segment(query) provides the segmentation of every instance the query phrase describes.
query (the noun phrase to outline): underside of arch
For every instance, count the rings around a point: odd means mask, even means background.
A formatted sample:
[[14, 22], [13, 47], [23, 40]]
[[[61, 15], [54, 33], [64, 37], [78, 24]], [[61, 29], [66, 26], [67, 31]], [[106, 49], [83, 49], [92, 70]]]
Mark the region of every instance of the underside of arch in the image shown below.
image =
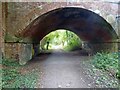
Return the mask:
[[100, 16], [91, 11], [82, 8], [72, 7], [66, 7], [62, 8], [59, 8], [46, 13], [42, 15], [37, 18], [24, 29], [19, 35], [19, 37], [26, 38], [30, 38], [34, 44], [34, 42], [39, 42], [43, 37], [52, 31], [59, 29], [66, 29], [71, 31], [77, 34], [81, 39], [81, 40], [91, 42], [105, 42], [110, 41], [116, 39], [117, 39], [117, 35], [115, 31], [109, 23]]

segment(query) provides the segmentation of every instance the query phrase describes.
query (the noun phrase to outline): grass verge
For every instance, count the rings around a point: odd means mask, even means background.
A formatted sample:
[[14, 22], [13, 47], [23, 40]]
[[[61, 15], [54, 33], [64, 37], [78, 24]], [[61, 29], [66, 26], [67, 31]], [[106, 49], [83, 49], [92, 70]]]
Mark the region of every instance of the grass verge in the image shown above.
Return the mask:
[[20, 68], [23, 67], [18, 64], [20, 63], [11, 60], [5, 59], [3, 59], [2, 65], [3, 67], [1, 73], [2, 71], [2, 88], [34, 88], [36, 84], [37, 78], [37, 73], [33, 71], [29, 72], [25, 74], [23, 74], [20, 72]]
[[115, 77], [120, 78], [119, 67], [119, 61], [118, 56], [119, 58], [119, 53], [117, 52], [115, 53], [97, 53], [94, 57], [92, 61], [92, 63], [96, 68], [101, 69], [108, 72], [114, 76]]

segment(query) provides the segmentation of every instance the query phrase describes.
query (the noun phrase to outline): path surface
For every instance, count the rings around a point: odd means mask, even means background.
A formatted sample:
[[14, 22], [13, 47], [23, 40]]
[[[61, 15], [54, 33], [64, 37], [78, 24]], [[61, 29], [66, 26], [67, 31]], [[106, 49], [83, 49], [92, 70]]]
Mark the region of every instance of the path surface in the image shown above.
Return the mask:
[[32, 60], [32, 61], [29, 62], [27, 66], [28, 66], [27, 69], [29, 71], [31, 71], [35, 69], [39, 72], [39, 77], [38, 82], [36, 87], [39, 88], [88, 88], [91, 86], [89, 85], [91, 80], [88, 80], [87, 76], [85, 74], [83, 63], [83, 62], [88, 61], [90, 57], [86, 56], [81, 56], [76, 53], [50, 53], [52, 54], [48, 54], [40, 55]]

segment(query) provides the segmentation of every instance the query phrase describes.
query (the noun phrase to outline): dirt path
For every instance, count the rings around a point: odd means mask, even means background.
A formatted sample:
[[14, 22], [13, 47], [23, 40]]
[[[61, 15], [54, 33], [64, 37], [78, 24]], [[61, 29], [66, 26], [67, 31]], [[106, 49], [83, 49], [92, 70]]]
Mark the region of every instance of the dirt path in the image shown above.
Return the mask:
[[[59, 53], [54, 52], [52, 53], [40, 54], [39, 56], [28, 62], [28, 64], [24, 66], [22, 72], [29, 72], [34, 71], [38, 73], [38, 77], [37, 82], [35, 87], [38, 88], [86, 88], [103, 87], [110, 87], [108, 86], [110, 85], [106, 86], [111, 79], [106, 80], [108, 81], [102, 80], [104, 81], [99, 81], [97, 84], [95, 81], [100, 78], [104, 78], [100, 76], [103, 76], [104, 74], [103, 72], [96, 69], [93, 67], [92, 69], [88, 61], [93, 57], [85, 56], [83, 56], [78, 53], [80, 52], [65, 53], [59, 52]], [[94, 68], [96, 72], [92, 71]], [[92, 73], [94, 74], [91, 74]], [[106, 74], [105, 75], [106, 77]]]
[[40, 55], [40, 56], [35, 58], [31, 61], [29, 62], [27, 66], [25, 66], [26, 71], [30, 71], [37, 70], [35, 71], [39, 72], [39, 77], [38, 82], [36, 87], [39, 88], [88, 88], [91, 86], [89, 85], [91, 80], [88, 80], [88, 79], [84, 73], [85, 72], [82, 63], [83, 65], [83, 62], [88, 60], [90, 58], [87, 56], [79, 56], [75, 53], [52, 53], [50, 54]]

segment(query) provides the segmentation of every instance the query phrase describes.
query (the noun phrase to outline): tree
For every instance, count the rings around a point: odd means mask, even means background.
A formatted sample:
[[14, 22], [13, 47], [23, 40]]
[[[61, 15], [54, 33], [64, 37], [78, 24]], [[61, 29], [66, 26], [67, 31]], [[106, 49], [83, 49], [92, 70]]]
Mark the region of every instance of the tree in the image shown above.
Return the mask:
[[[50, 33], [43, 38], [43, 40], [41, 40], [41, 47], [43, 50], [50, 49], [55, 49], [51, 47], [55, 46], [62, 46], [62, 49], [67, 50], [72, 50], [72, 48], [76, 47], [80, 47], [81, 41], [79, 37], [75, 34], [74, 33], [67, 30], [57, 30], [55, 31], [54, 31]], [[49, 41], [49, 45], [48, 43]]]

